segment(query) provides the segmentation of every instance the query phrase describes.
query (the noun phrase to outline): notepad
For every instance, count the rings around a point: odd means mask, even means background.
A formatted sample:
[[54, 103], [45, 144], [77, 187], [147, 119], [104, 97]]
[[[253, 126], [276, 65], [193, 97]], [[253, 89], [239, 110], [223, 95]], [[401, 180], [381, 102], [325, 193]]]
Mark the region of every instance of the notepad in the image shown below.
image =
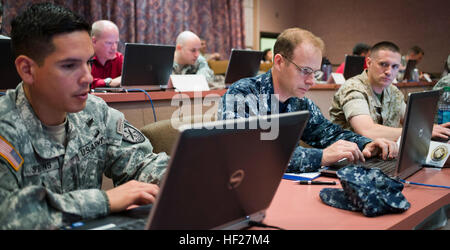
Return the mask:
[[185, 92], [188, 91], [209, 91], [210, 89], [204, 75], [186, 74], [188, 75], [170, 75], [170, 81], [169, 86], [171, 85], [179, 91]]
[[299, 181], [297, 180], [312, 180], [316, 178], [320, 175], [320, 172], [312, 172], [310, 173], [286, 173], [283, 175], [283, 179]]

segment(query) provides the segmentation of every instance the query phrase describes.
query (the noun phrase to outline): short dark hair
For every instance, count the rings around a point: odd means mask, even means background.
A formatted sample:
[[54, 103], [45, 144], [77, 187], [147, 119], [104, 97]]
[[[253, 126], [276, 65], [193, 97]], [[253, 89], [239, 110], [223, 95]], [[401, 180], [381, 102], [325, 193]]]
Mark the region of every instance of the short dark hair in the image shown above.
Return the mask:
[[383, 41], [373, 45], [373, 47], [371, 49], [371, 53], [372, 55], [376, 53], [377, 51], [382, 50], [389, 50], [393, 52], [400, 53], [400, 50], [398, 46], [392, 42], [388, 41]]
[[408, 54], [412, 54], [411, 53], [416, 55], [421, 54], [425, 55], [423, 54], [425, 54], [423, 49], [418, 46], [414, 46], [412, 47], [408, 50]]
[[361, 55], [363, 53], [367, 53], [371, 48], [370, 46], [364, 43], [359, 43], [355, 45], [353, 49], [353, 55]]
[[25, 55], [36, 61], [40, 65], [43, 63], [46, 56], [53, 52], [54, 46], [51, 39], [56, 35], [78, 31], [85, 31], [90, 33], [90, 25], [82, 18], [63, 6], [56, 5], [52, 3], [39, 3], [30, 5], [25, 11], [13, 19], [11, 23], [11, 34], [13, 49], [16, 56]]

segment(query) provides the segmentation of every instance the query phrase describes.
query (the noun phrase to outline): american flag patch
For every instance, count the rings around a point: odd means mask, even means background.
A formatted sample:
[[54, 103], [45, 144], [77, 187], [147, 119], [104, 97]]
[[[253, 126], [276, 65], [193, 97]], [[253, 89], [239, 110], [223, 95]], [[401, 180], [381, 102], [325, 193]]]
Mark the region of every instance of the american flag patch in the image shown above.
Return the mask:
[[22, 157], [18, 153], [11, 144], [2, 137], [0, 135], [0, 156], [10, 163], [13, 168], [17, 171], [20, 169], [24, 161]]

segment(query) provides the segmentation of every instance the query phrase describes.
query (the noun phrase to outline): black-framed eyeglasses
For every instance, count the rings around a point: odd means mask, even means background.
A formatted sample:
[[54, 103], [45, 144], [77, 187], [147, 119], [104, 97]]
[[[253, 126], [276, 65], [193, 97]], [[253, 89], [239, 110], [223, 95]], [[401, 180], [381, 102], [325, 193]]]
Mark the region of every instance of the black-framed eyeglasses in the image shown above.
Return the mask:
[[323, 73], [321, 70], [313, 70], [312, 68], [305, 66], [299, 66], [287, 57], [281, 54], [279, 54], [287, 60], [294, 65], [301, 74], [306, 77], [312, 75], [313, 75], [314, 79], [317, 80], [321, 80]]

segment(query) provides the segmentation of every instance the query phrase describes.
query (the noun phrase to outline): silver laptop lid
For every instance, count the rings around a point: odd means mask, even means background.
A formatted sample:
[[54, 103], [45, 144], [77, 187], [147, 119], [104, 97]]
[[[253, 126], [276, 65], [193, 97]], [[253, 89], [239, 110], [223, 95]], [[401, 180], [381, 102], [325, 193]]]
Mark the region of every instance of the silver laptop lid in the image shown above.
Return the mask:
[[408, 96], [407, 108], [403, 126], [402, 134], [399, 151], [399, 158], [397, 164], [396, 175], [403, 180], [420, 170], [427, 157], [431, 138], [437, 103], [441, 92], [437, 90], [430, 91], [411, 93]]
[[[242, 228], [248, 226], [245, 220], [254, 219], [261, 221], [264, 217], [264, 212], [270, 204], [285, 171], [290, 158], [299, 141], [309, 115], [306, 111], [269, 116], [270, 122], [278, 122], [279, 127], [275, 125], [267, 129], [261, 129], [267, 120], [263, 118], [256, 118], [220, 121], [205, 124], [182, 130], [174, 150], [157, 199], [151, 211], [147, 228], [152, 229], [205, 229]], [[267, 133], [274, 129], [278, 130], [278, 136], [273, 140], [261, 140], [261, 133]], [[261, 126], [249, 127], [256, 124], [257, 120]], [[238, 129], [242, 127], [255, 129]]]
[[165, 45], [125, 43], [125, 48], [124, 61], [122, 70], [121, 87], [126, 88], [157, 89], [166, 86], [172, 71], [174, 56], [175, 46]]
[[259, 70], [261, 62], [263, 56], [263, 52], [261, 51], [246, 50], [232, 49], [227, 69], [225, 76], [225, 84], [231, 84], [243, 78], [256, 76]]

